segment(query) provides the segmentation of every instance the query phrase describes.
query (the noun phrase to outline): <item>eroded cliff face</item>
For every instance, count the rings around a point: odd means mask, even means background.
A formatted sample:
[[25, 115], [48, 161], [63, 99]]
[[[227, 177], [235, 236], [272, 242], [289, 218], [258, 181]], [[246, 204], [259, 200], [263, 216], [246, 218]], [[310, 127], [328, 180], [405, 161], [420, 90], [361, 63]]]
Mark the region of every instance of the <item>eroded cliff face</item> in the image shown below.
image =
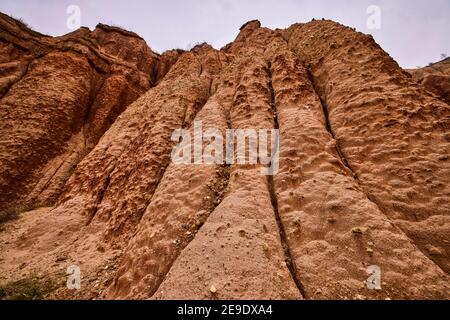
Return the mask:
[[22, 24], [2, 14], [0, 18], [0, 46], [1, 54], [0, 91], [1, 145], [0, 170], [0, 213], [2, 217], [34, 208], [54, 203], [66, 181], [79, 161], [93, 148], [104, 133], [127, 106], [159, 81], [176, 60], [176, 55], [166, 59], [152, 52], [143, 39], [130, 32], [100, 24], [92, 32], [84, 28], [62, 37], [51, 38], [32, 31]]
[[[102, 25], [92, 32], [84, 28], [60, 38], [45, 37], [26, 29], [14, 20], [1, 16], [2, 62], [1, 137], [0, 205], [4, 213], [20, 212], [15, 219], [4, 223], [0, 236], [0, 283], [5, 284], [34, 275], [41, 279], [53, 279], [58, 283], [49, 298], [170, 299], [322, 299], [449, 298], [449, 250], [450, 230], [449, 105], [401, 69], [370, 37], [331, 21], [315, 21], [276, 31], [261, 27], [257, 20], [243, 25], [235, 41], [218, 51], [204, 43], [187, 52], [173, 50], [157, 56], [136, 34]], [[194, 120], [225, 135], [226, 129], [279, 129], [279, 170], [273, 177], [260, 174], [261, 164], [175, 164], [171, 159], [173, 131], [180, 128], [193, 132]], [[82, 275], [82, 289], [73, 291], [65, 288], [65, 272], [69, 265], [79, 265]], [[380, 290], [370, 290], [366, 285], [368, 266], [380, 266], [382, 283]], [[206, 148], [213, 142], [202, 141]]]
[[450, 104], [450, 57], [439, 62], [435, 63], [423, 68], [413, 69], [406, 70], [412, 74], [414, 80], [421, 84], [428, 90], [444, 101], [448, 104]]

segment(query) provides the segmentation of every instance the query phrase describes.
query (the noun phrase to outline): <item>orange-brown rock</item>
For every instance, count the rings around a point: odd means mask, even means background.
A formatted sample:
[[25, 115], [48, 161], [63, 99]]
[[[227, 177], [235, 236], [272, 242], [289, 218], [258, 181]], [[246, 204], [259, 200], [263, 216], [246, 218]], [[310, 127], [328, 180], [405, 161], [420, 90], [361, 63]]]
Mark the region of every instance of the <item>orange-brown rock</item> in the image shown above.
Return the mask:
[[34, 32], [21, 23], [1, 13], [0, 18], [1, 71], [0, 76], [1, 117], [0, 166], [0, 213], [2, 217], [29, 209], [54, 203], [66, 181], [79, 161], [93, 148], [103, 134], [127, 106], [159, 81], [177, 59], [177, 55], [160, 56], [152, 52], [143, 39], [130, 32], [100, 24], [92, 32], [85, 28], [61, 37], [53, 38]]
[[[448, 240], [450, 233], [450, 171], [448, 155], [450, 151], [450, 106], [433, 96], [411, 80], [409, 74], [400, 68], [375, 42], [371, 36], [364, 35], [330, 21], [316, 21], [305, 25], [292, 26], [288, 38], [291, 47], [310, 68], [315, 89], [324, 104], [329, 130], [336, 139], [339, 152], [370, 200], [414, 241], [421, 251], [440, 266], [445, 272], [450, 272], [450, 244]], [[418, 230], [416, 224], [422, 225]]]
[[450, 104], [450, 58], [446, 58], [439, 62], [435, 63], [423, 68], [413, 69], [406, 70], [412, 74], [414, 80], [422, 84], [426, 89], [435, 94], [448, 104]]
[[[83, 290], [70, 290], [60, 285], [47, 298], [169, 299], [449, 299], [450, 204], [449, 132], [450, 108], [437, 84], [427, 88], [425, 76], [410, 76], [369, 37], [332, 21], [315, 21], [281, 30], [269, 30], [255, 20], [243, 25], [236, 39], [219, 51], [204, 43], [189, 51], [173, 50], [157, 55], [134, 33], [100, 24], [93, 32], [85, 28], [55, 39], [32, 31], [5, 15], [0, 16], [1, 59], [0, 146], [0, 208], [4, 214], [17, 213], [16, 218], [2, 224], [0, 234], [0, 286], [38, 273], [39, 277], [64, 283], [67, 266], [80, 266]], [[215, 128], [225, 137], [227, 129], [279, 129], [279, 170], [268, 176], [261, 174], [263, 164], [217, 163], [176, 164], [171, 158], [174, 130], [183, 128], [193, 135], [195, 121], [202, 121], [203, 130]], [[373, 265], [381, 270], [381, 287], [375, 290], [366, 285]], [[211, 147], [213, 141], [202, 140], [203, 148]], [[442, 76], [448, 76], [447, 69], [441, 68]]]

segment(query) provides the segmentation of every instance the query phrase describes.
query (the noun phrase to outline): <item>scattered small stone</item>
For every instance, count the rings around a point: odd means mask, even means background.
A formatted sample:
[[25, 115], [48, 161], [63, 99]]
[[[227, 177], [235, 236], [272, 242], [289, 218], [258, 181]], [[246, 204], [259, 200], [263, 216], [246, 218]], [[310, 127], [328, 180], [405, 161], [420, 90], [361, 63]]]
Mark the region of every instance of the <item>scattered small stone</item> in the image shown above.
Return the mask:
[[354, 227], [353, 229], [352, 227], [352, 233], [357, 234], [363, 234], [363, 230], [362, 229], [358, 227]]
[[[200, 210], [202, 211], [198, 211], [197, 214], [199, 216], [204, 216], [208, 214], [209, 213], [205, 210]], [[206, 199], [208, 199], [211, 197], [207, 196]]]
[[211, 293], [215, 294], [217, 291], [216, 287], [213, 285], [211, 285], [210, 289], [209, 289]]
[[336, 222], [336, 218], [333, 217], [329, 217], [327, 220], [328, 223], [332, 224]]
[[427, 249], [427, 251], [428, 251], [430, 255], [436, 256], [443, 255], [444, 251], [444, 250], [438, 247], [433, 246], [429, 246]]
[[372, 248], [368, 247], [366, 250], [367, 253], [372, 254], [374, 253], [372, 252], [374, 252]]

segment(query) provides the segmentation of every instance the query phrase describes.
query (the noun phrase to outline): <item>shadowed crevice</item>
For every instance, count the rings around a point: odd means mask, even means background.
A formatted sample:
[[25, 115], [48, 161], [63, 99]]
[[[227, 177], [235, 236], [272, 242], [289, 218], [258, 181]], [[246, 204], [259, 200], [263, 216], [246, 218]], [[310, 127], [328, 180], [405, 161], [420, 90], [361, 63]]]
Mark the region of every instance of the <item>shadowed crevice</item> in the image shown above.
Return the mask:
[[[195, 239], [196, 235], [207, 221], [210, 216], [220, 204], [224, 198], [228, 190], [230, 176], [231, 166], [230, 164], [217, 164], [215, 170], [216, 176], [215, 176], [212, 184], [208, 184], [209, 195], [203, 199], [202, 208], [206, 208], [206, 214], [197, 221], [194, 228], [189, 230], [193, 236], [187, 241], [181, 242], [181, 245], [175, 254], [174, 258], [170, 260], [165, 271], [163, 276], [159, 277], [156, 286], [149, 293], [150, 298], [156, 293], [177, 260], [181, 255], [186, 247]], [[227, 123], [227, 128], [230, 129], [231, 127], [229, 119], [229, 115], [226, 115]]]
[[[169, 156], [165, 157], [163, 162], [160, 166], [161, 170], [156, 179], [157, 179], [156, 183], [152, 189], [149, 193], [150, 195], [145, 204], [143, 209], [138, 212], [138, 219], [137, 226], [142, 219], [142, 218], [148, 207], [151, 203], [154, 195], [160, 184], [163, 179], [167, 169], [171, 163], [170, 152], [175, 145], [176, 142], [170, 141], [171, 147], [169, 151]], [[210, 96], [208, 96], [205, 102], [201, 106], [201, 107], [196, 109], [194, 114], [191, 119], [186, 119], [188, 106], [186, 105], [183, 112], [183, 120], [181, 124], [181, 128], [185, 128], [190, 126], [199, 112], [200, 112], [209, 100]]]
[[32, 59], [26, 62], [26, 66], [24, 71], [16, 80], [11, 83], [5, 88], [4, 87], [3, 92], [0, 92], [0, 101], [6, 96], [12, 87], [23, 79], [28, 73], [29, 67], [32, 62], [37, 58], [33, 59]]
[[[295, 261], [292, 256], [285, 230], [279, 214], [278, 201], [274, 185], [273, 174], [268, 174], [267, 177], [268, 190], [269, 192], [271, 203], [275, 216], [276, 221], [279, 232], [282, 247], [284, 254], [286, 264], [290, 273], [292, 279], [296, 285], [301, 294], [303, 298], [307, 299], [308, 298], [301, 281], [299, 278], [299, 273], [296, 266]], [[268, 86], [270, 93], [270, 103], [273, 115], [274, 123], [274, 128], [278, 130], [279, 129], [278, 116], [276, 108], [275, 97], [275, 93], [273, 87], [272, 81], [272, 77], [271, 62], [268, 62], [268, 71], [269, 81]]]
[[95, 217], [98, 210], [99, 206], [103, 200], [105, 194], [109, 186], [110, 182], [110, 178], [111, 174], [114, 170], [115, 167], [113, 167], [113, 169], [108, 173], [107, 178], [106, 178], [100, 191], [97, 196], [96, 203], [95, 207], [92, 213], [89, 215], [88, 220], [85, 225], [89, 225]]

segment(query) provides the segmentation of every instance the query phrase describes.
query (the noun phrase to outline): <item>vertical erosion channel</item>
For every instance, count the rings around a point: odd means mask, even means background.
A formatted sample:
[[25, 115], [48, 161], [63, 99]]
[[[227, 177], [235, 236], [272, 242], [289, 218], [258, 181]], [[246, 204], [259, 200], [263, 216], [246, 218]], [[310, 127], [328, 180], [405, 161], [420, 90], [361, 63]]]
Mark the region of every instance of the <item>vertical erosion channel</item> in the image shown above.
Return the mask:
[[[299, 278], [295, 262], [292, 257], [283, 224], [280, 217], [278, 206], [278, 201], [274, 185], [273, 174], [268, 174], [267, 177], [268, 190], [270, 195], [270, 198], [276, 221], [279, 231], [281, 243], [285, 257], [285, 261], [290, 273], [293, 280], [304, 299], [308, 299], [303, 286]], [[270, 105], [272, 110], [274, 122], [274, 129], [279, 130], [278, 116], [276, 108], [275, 99], [275, 94], [272, 83], [272, 69], [271, 62], [268, 62], [268, 73], [269, 81], [268, 85], [270, 96]]]

